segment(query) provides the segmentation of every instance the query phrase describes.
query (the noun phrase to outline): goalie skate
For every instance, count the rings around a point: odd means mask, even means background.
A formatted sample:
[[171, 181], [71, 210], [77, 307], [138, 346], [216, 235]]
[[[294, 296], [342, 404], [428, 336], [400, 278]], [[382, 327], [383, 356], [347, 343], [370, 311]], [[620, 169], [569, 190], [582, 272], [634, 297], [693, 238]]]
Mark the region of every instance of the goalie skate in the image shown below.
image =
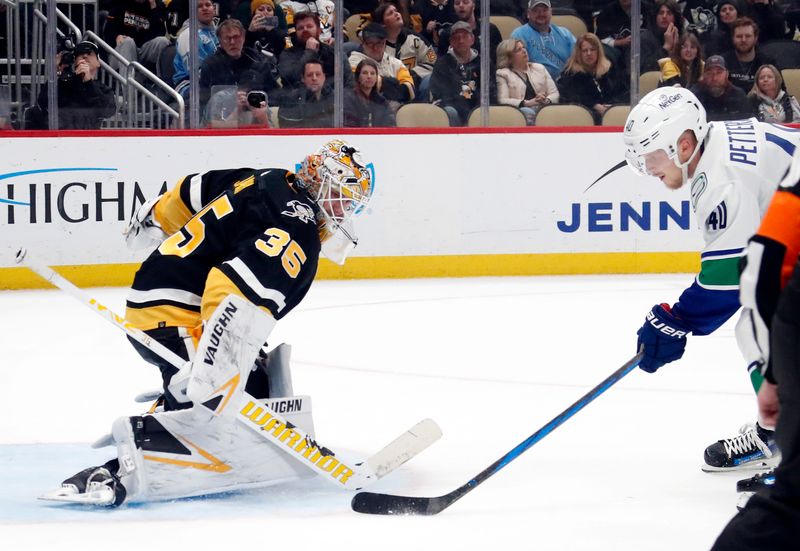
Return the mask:
[[126, 490], [117, 477], [108, 468], [104, 466], [87, 468], [64, 481], [59, 489], [46, 493], [38, 498], [42, 500], [98, 506], [118, 506], [125, 500]]
[[719, 441], [706, 448], [702, 470], [708, 472], [716, 472], [746, 470], [763, 470], [776, 466], [780, 460], [780, 454], [774, 439], [774, 431], [764, 429], [757, 423], [754, 425], [747, 424], [741, 427], [737, 436]]

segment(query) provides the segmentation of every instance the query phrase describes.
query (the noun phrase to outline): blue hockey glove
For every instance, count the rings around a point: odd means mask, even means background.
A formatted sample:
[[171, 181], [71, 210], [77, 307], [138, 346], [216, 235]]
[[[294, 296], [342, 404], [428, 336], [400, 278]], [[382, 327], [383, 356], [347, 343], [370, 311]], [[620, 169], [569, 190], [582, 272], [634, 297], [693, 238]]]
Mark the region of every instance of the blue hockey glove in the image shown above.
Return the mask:
[[686, 344], [686, 337], [692, 330], [685, 326], [679, 319], [672, 315], [670, 305], [663, 303], [655, 306], [647, 315], [645, 323], [638, 331], [637, 349], [644, 345], [644, 356], [639, 366], [644, 371], [652, 373], [667, 363], [680, 359], [684, 352]]

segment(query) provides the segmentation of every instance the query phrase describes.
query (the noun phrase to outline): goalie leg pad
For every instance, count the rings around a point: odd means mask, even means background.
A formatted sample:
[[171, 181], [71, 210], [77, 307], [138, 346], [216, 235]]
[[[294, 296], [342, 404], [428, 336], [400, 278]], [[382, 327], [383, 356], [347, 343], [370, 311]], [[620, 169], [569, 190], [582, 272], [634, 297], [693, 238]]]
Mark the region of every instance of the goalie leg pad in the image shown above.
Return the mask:
[[[129, 501], [145, 501], [182, 498], [277, 484], [314, 476], [314, 473], [276, 446], [234, 420], [215, 416], [200, 405], [191, 409], [120, 419], [114, 425], [114, 436], [117, 441], [120, 466], [119, 477], [127, 489]], [[314, 434], [310, 396], [296, 396], [265, 401], [270, 407], [283, 412], [286, 418], [310, 434]]]

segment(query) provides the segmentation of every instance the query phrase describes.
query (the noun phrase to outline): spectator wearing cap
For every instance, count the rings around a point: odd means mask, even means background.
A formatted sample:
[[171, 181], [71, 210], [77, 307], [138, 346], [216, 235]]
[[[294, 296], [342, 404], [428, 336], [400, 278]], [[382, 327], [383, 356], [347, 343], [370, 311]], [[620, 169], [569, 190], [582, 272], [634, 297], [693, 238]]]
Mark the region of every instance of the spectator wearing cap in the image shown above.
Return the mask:
[[[438, 59], [433, 71], [431, 81], [431, 94], [434, 104], [440, 105], [448, 112], [451, 126], [463, 126], [471, 110], [480, 104], [480, 91], [481, 65], [479, 53], [472, 48], [475, 39], [469, 24], [462, 20], [452, 25], [450, 37], [451, 46], [448, 53]], [[489, 75], [490, 81], [490, 102], [496, 103], [495, 67], [491, 66]]]
[[751, 91], [755, 83], [755, 74], [759, 67], [766, 64], [779, 65], [771, 59], [759, 52], [757, 46], [759, 31], [758, 25], [751, 19], [747, 17], [740, 17], [731, 24], [731, 35], [734, 48], [721, 54], [725, 61], [731, 83], [738, 87], [746, 94]]
[[[103, 119], [112, 117], [116, 111], [116, 100], [112, 90], [96, 80], [100, 65], [97, 46], [88, 40], [78, 43], [72, 52], [74, 59], [72, 64], [62, 64], [61, 59], [65, 58], [69, 52], [59, 52], [57, 62], [60, 71], [57, 83], [58, 117], [59, 129], [99, 129]], [[48, 116], [48, 85], [44, 84], [39, 94], [36, 105], [26, 111], [25, 129], [49, 129]]]
[[729, 81], [725, 59], [719, 55], [714, 55], [707, 58], [705, 62], [703, 77], [691, 90], [698, 98], [706, 110], [708, 121], [715, 121], [743, 119], [752, 116], [751, 108], [744, 92]]
[[420, 35], [405, 27], [401, 13], [394, 4], [387, 2], [379, 5], [372, 14], [372, 20], [385, 26], [387, 37], [386, 52], [392, 57], [399, 59], [409, 70], [414, 80], [414, 86], [418, 92], [417, 96], [426, 98], [429, 87], [430, 76], [437, 56], [431, 45]]
[[[285, 49], [280, 55], [278, 61], [278, 69], [284, 88], [296, 88], [302, 85], [303, 69], [305, 62], [314, 59], [321, 61], [326, 78], [329, 82], [333, 82], [335, 65], [335, 55], [332, 47], [320, 41], [321, 28], [319, 16], [309, 12], [294, 14], [293, 21], [295, 32], [290, 35], [292, 46]], [[347, 59], [342, 59], [344, 86], [352, 86], [353, 78]]]
[[378, 63], [379, 73], [378, 91], [389, 101], [395, 102], [395, 107], [414, 100], [416, 93], [413, 77], [403, 62], [387, 53], [387, 33], [383, 24], [373, 22], [366, 25], [361, 32], [362, 42], [361, 46], [350, 54], [349, 61], [353, 72], [363, 59], [370, 58]]
[[519, 27], [512, 32], [511, 37], [521, 40], [525, 43], [529, 58], [533, 62], [543, 64], [555, 81], [558, 77], [572, 52], [577, 38], [567, 29], [551, 23], [552, 13], [550, 0], [529, 0], [527, 13], [528, 23]]
[[708, 32], [704, 33], [701, 37], [704, 51], [707, 56], [720, 54], [733, 49], [733, 44], [731, 34], [731, 26], [734, 21], [744, 15], [739, 0], [720, 0], [716, 5], [714, 9], [716, 16], [716, 28]]
[[[476, 0], [454, 0], [454, 10], [458, 21], [464, 21], [470, 24], [472, 31], [475, 36], [475, 42], [473, 48], [480, 51], [480, 19], [476, 15]], [[496, 63], [496, 50], [502, 39], [502, 36], [497, 26], [490, 22], [489, 25], [489, 32], [490, 52], [492, 57], [492, 61]], [[450, 28], [445, 28], [439, 34], [439, 42], [437, 50], [437, 55], [444, 55], [450, 47]]]

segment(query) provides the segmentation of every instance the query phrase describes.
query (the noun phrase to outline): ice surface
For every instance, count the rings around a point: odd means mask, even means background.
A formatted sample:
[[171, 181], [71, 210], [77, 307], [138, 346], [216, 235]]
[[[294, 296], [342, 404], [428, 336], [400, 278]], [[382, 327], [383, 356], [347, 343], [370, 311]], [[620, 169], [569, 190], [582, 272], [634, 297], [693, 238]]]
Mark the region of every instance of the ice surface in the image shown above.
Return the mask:
[[[699, 468], [705, 446], [755, 419], [755, 403], [730, 322], [712, 336], [691, 339], [684, 359], [652, 375], [636, 370], [577, 415], [442, 514], [434, 517], [368, 517], [350, 511], [350, 495], [317, 480], [236, 494], [102, 510], [88, 510], [36, 501], [35, 497], [78, 470], [110, 458], [111, 449], [93, 450], [87, 445], [109, 430], [114, 418], [143, 411], [132, 397], [160, 385], [157, 370], [140, 360], [120, 331], [61, 291], [0, 291], [0, 389], [0, 544], [3, 549], [211, 549], [217, 546], [342, 550], [484, 550], [504, 548], [554, 550], [707, 550], [735, 509], [735, 481], [743, 475], [702, 473]], [[441, 495], [466, 482], [588, 391], [634, 354], [635, 332], [653, 303], [675, 301], [691, 275], [651, 275], [316, 282], [304, 303], [276, 326], [271, 343], [292, 343], [294, 390], [313, 396], [316, 433], [322, 442], [366, 457], [422, 418], [433, 417], [445, 431], [442, 440], [370, 489], [408, 495]], [[121, 314], [124, 310], [125, 288], [88, 289], [89, 294]]]

